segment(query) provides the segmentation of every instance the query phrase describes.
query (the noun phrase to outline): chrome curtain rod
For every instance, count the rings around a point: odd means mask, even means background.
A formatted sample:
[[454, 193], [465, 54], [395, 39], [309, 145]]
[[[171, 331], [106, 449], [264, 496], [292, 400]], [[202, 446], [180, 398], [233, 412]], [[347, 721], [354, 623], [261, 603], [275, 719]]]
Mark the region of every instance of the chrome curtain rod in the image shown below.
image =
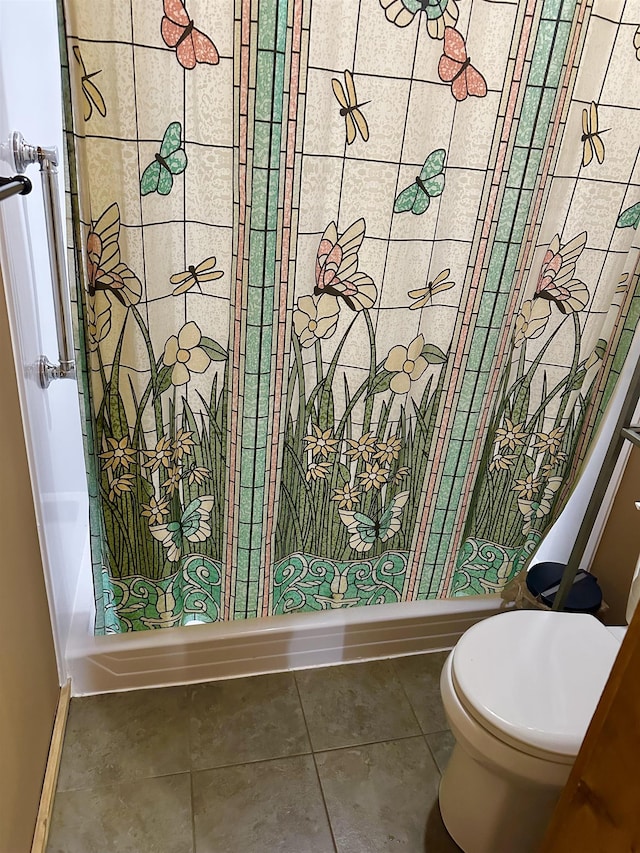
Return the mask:
[[10, 178], [4, 177], [0, 177], [0, 202], [16, 194], [26, 195], [30, 193], [32, 189], [31, 181], [26, 176], [18, 175]]
[[57, 364], [52, 364], [44, 354], [38, 361], [39, 385], [45, 390], [54, 378], [75, 378], [76, 373], [73, 342], [71, 305], [65, 258], [66, 254], [59, 199], [58, 178], [58, 153], [55, 147], [32, 146], [26, 143], [21, 133], [15, 131], [10, 134], [8, 146], [0, 146], [7, 150], [9, 163], [19, 175], [6, 181], [4, 187], [0, 187], [0, 199], [19, 193], [26, 194], [31, 190], [31, 182], [22, 174], [29, 165], [38, 163], [40, 168], [52, 285], [59, 359]]

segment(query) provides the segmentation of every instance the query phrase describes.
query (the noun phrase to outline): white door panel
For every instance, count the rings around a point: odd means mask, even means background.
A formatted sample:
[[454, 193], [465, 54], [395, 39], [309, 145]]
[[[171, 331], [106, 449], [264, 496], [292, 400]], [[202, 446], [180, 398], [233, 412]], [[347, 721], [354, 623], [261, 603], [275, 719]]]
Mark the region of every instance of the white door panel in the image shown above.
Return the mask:
[[[34, 188], [28, 197], [17, 196], [0, 203], [0, 255], [12, 333], [13, 345], [45, 575], [47, 582], [60, 676], [66, 678], [64, 658], [80, 570], [91, 571], [81, 564], [88, 532], [87, 492], [76, 381], [55, 380], [47, 390], [40, 389], [34, 365], [42, 354], [57, 363], [58, 355], [43, 205], [38, 166], [26, 169]], [[19, 130], [29, 144], [47, 146], [56, 145], [62, 154], [60, 75], [55, 0], [0, 0], [0, 142], [6, 142], [11, 131]], [[0, 162], [0, 175], [11, 175], [10, 165]], [[10, 484], [6, 484], [1, 500], [10, 500]], [[11, 607], [20, 606], [20, 602], [10, 602]], [[28, 602], [24, 609], [28, 620]]]

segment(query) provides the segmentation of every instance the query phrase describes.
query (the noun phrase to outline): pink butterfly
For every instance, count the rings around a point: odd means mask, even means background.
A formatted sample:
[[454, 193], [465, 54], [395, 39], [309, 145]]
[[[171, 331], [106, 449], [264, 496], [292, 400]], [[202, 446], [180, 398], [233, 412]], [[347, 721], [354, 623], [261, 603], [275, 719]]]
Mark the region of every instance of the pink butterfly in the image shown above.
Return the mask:
[[554, 304], [562, 314], [566, 314], [580, 311], [587, 305], [589, 298], [589, 293], [585, 283], [574, 277], [576, 270], [576, 263], [586, 244], [587, 232], [582, 232], [567, 243], [561, 246], [558, 234], [554, 236], [544, 257], [535, 291], [534, 300], [541, 299]]
[[365, 223], [362, 218], [355, 222], [338, 238], [336, 224], [332, 221], [325, 230], [318, 248], [316, 263], [316, 284], [314, 290], [314, 295], [329, 294], [343, 299], [352, 310], [357, 311], [370, 308], [377, 297], [377, 290], [370, 276], [358, 270], [358, 252], [365, 234]]
[[462, 101], [469, 96], [484, 97], [487, 93], [486, 79], [470, 64], [470, 60], [467, 55], [465, 40], [458, 31], [451, 27], [446, 27], [444, 37], [444, 52], [439, 62], [438, 73], [441, 80], [445, 82], [451, 83], [451, 90], [455, 100]]
[[184, 3], [180, 0], [164, 0], [164, 14], [161, 24], [161, 34], [166, 45], [176, 49], [177, 60], [186, 69], [193, 69], [197, 63], [217, 65], [219, 61], [219, 54], [214, 44], [209, 37], [194, 27], [193, 20], [189, 18]]

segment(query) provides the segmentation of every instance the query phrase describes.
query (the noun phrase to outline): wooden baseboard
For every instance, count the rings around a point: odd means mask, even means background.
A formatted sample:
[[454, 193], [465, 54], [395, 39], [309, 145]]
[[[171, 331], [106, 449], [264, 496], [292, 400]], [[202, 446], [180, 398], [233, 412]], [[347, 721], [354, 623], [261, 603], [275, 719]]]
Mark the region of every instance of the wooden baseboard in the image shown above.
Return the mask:
[[62, 753], [65, 731], [71, 696], [71, 680], [69, 679], [61, 689], [54, 724], [42, 791], [32, 845], [31, 853], [46, 853], [49, 832]]

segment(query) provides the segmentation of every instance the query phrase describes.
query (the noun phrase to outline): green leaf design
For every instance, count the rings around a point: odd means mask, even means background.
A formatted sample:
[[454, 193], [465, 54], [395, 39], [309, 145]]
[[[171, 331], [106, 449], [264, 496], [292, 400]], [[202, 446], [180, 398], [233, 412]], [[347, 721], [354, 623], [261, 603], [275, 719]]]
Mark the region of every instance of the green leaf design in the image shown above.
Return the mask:
[[158, 397], [170, 387], [171, 383], [171, 376], [173, 367], [165, 366], [161, 368], [158, 374], [154, 398]]
[[447, 361], [447, 356], [440, 348], [433, 344], [427, 343], [424, 346], [421, 354], [429, 364], [441, 364]]
[[372, 383], [369, 387], [368, 391], [370, 395], [386, 392], [389, 388], [391, 379], [393, 375], [391, 372], [384, 370], [377, 374]]
[[200, 347], [205, 350], [209, 356], [213, 361], [226, 361], [228, 356], [227, 351], [219, 344], [214, 340], [208, 337], [203, 336], [200, 341]]
[[573, 382], [571, 385], [571, 391], [580, 390], [583, 384], [586, 374], [586, 368], [580, 368], [575, 374]]

